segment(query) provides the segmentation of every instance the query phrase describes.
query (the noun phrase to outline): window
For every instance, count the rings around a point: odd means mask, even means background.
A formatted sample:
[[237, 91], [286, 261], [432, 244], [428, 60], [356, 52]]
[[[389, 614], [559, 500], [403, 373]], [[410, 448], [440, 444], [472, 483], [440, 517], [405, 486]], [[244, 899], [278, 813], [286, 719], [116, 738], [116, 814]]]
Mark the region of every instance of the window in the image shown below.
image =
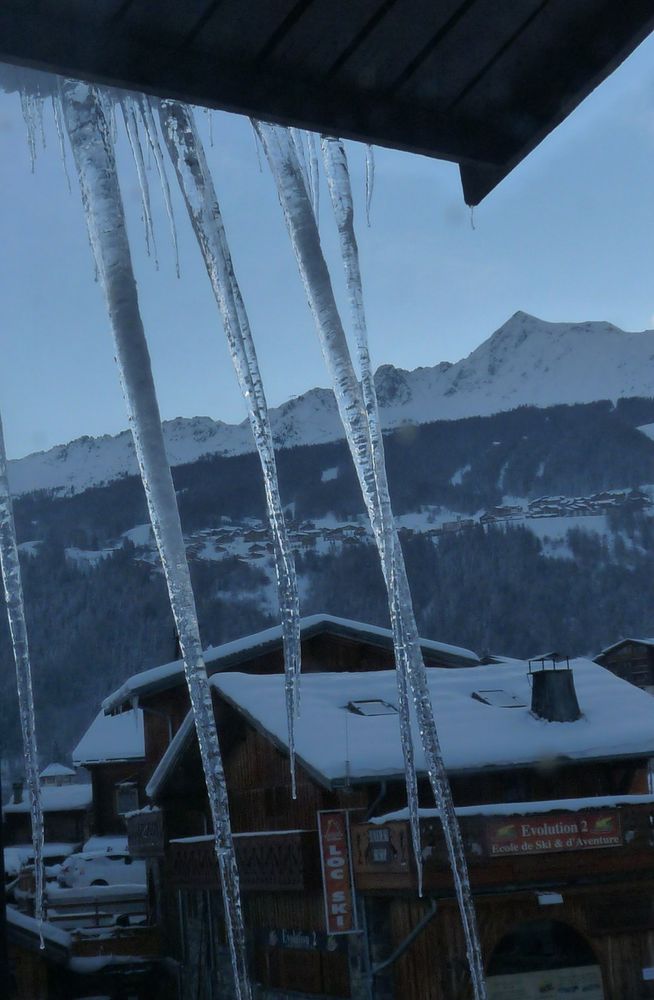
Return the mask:
[[486, 704], [494, 707], [511, 708], [526, 707], [525, 703], [519, 699], [514, 695], [509, 693], [502, 689], [475, 690], [472, 694], [472, 698]]
[[392, 715], [397, 714], [397, 709], [392, 705], [385, 701], [377, 699], [359, 700], [349, 702], [347, 706], [348, 710], [354, 714], [365, 716], [371, 716]]
[[116, 811], [118, 815], [124, 815], [139, 808], [139, 802], [138, 789], [135, 782], [121, 782], [116, 785]]

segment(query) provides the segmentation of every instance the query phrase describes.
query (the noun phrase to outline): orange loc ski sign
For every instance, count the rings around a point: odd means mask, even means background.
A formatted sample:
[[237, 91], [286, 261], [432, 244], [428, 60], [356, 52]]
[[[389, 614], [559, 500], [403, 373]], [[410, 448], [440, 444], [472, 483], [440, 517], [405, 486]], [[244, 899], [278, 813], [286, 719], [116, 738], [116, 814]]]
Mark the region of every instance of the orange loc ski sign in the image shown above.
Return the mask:
[[326, 918], [326, 928], [328, 935], [354, 933], [357, 929], [351, 861], [348, 814], [345, 810], [318, 811], [318, 824]]

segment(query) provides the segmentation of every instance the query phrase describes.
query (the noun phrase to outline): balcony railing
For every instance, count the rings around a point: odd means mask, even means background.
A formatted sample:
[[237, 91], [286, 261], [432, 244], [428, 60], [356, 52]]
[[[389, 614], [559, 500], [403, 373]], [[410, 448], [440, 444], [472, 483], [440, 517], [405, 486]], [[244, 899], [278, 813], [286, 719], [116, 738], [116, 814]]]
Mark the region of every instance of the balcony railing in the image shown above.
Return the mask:
[[[236, 834], [234, 839], [241, 886], [246, 891], [259, 890], [291, 891], [312, 888], [320, 884], [320, 862], [317, 831], [292, 830], [267, 833]], [[174, 888], [218, 888], [218, 875], [212, 836], [179, 839], [170, 842], [166, 855], [167, 877]]]

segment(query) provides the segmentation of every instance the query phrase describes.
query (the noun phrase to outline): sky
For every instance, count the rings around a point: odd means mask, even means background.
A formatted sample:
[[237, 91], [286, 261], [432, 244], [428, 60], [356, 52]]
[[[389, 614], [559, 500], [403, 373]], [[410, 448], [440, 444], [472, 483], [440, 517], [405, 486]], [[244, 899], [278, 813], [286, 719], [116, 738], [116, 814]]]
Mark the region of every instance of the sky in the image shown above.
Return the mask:
[[[654, 328], [654, 36], [650, 38], [550, 136], [470, 215], [463, 198], [455, 165], [401, 152], [377, 149], [371, 227], [364, 220], [364, 147], [347, 144], [355, 192], [372, 355], [376, 365], [390, 363], [407, 369], [461, 359], [520, 309], [551, 321], [607, 320], [626, 330]], [[70, 192], [50, 111], [45, 116], [46, 149], [39, 149], [33, 174], [18, 96], [0, 92], [0, 347], [0, 403], [9, 457], [17, 457], [83, 436], [117, 433], [127, 426], [101, 288], [95, 281], [82, 209], [69, 154]], [[260, 168], [254, 136], [246, 118], [215, 112], [212, 116], [213, 147], [209, 145], [208, 117], [198, 112], [238, 274], [251, 320], [270, 406], [328, 381], [271, 177], [264, 162]], [[119, 139], [120, 174], [143, 315], [163, 419], [202, 415], [233, 422], [246, 418], [216, 307], [194, 238], [179, 198], [174, 205], [180, 242], [181, 278], [177, 279], [166, 217], [154, 168], [150, 173], [159, 265], [146, 254], [136, 173], [125, 140]], [[341, 304], [345, 302], [327, 191], [321, 191], [321, 233]]]

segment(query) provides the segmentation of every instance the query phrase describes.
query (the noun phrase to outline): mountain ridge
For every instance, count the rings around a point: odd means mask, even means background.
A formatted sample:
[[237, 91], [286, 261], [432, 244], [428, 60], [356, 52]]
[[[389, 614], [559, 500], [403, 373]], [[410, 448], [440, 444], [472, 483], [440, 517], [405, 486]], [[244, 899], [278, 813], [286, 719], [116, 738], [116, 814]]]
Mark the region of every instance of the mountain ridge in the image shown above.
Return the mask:
[[[654, 331], [626, 332], [607, 322], [553, 323], [519, 311], [466, 357], [455, 363], [445, 362], [409, 370], [383, 364], [375, 374], [384, 430], [479, 415], [487, 416], [526, 405], [547, 406], [654, 396]], [[42, 489], [69, 496], [138, 472], [130, 431], [113, 436], [83, 437], [9, 462], [9, 475], [13, 493], [18, 496]], [[177, 418], [163, 423], [168, 456], [172, 467], [187, 464], [207, 455], [233, 456], [253, 452], [254, 445], [247, 419], [236, 425], [207, 417]], [[277, 448], [329, 443], [343, 437], [332, 391], [318, 386], [269, 410]]]

